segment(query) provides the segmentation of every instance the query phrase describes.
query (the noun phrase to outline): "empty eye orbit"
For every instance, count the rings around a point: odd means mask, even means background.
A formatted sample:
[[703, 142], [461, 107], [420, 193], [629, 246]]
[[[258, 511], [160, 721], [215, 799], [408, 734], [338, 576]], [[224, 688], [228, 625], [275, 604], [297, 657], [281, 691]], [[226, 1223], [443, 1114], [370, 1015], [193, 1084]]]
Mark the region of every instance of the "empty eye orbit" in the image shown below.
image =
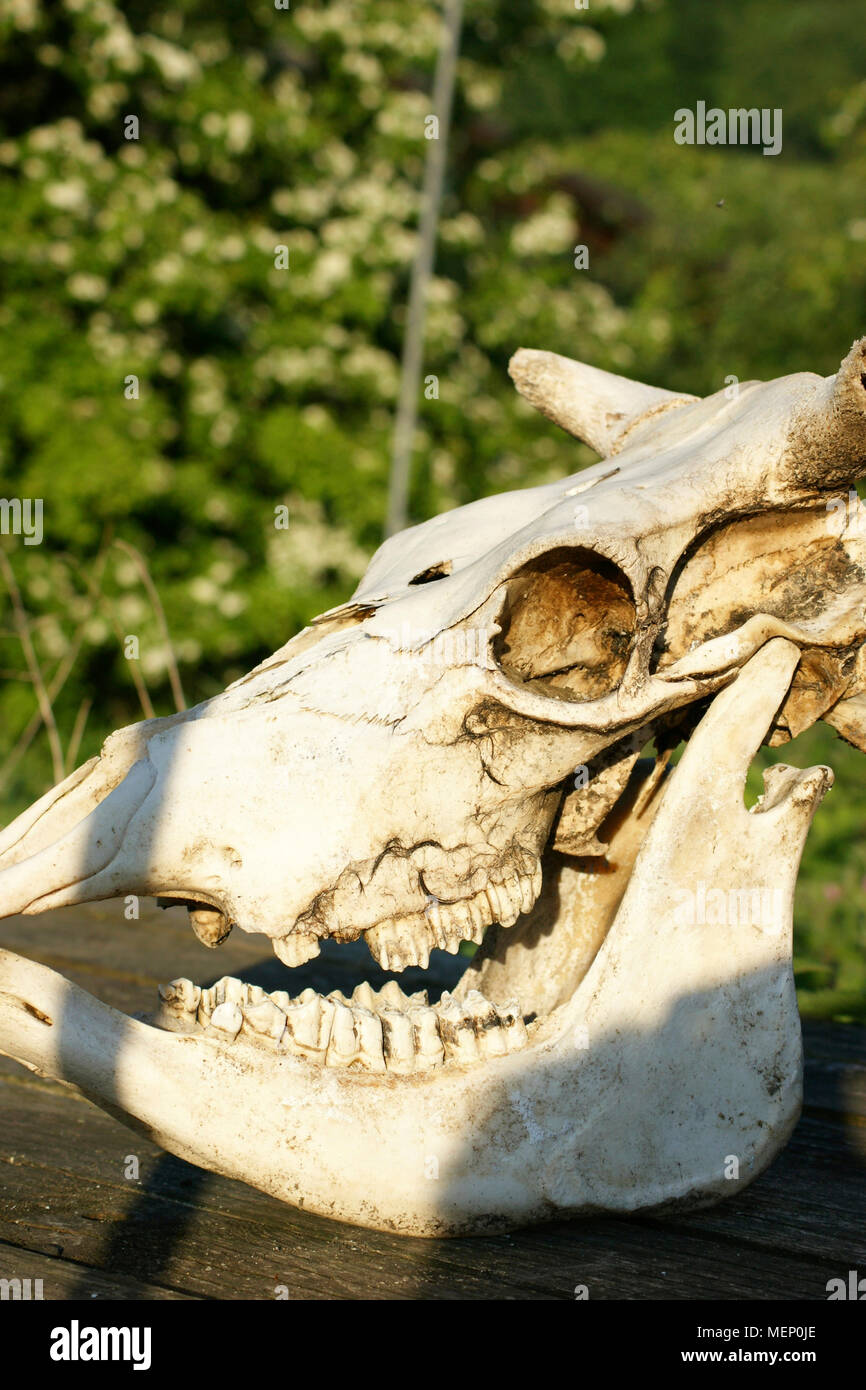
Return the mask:
[[614, 565], [588, 550], [561, 548], [528, 563], [506, 582], [506, 597], [500, 620], [500, 631], [494, 643], [494, 653], [504, 673], [513, 680], [530, 685], [551, 697], [569, 700], [593, 700], [616, 689], [624, 674], [636, 624], [635, 608], [627, 579]]

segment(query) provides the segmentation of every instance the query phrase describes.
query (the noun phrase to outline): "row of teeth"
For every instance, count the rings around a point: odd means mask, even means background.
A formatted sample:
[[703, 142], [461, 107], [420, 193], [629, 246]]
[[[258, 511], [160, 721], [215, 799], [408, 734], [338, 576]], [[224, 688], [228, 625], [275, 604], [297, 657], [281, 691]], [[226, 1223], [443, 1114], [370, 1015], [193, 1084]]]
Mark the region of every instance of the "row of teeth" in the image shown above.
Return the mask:
[[[374, 959], [386, 971], [400, 972], [411, 966], [428, 967], [431, 950], [435, 947], [456, 955], [463, 940], [480, 944], [487, 929], [494, 921], [507, 928], [513, 925], [521, 914], [531, 910], [540, 892], [542, 877], [539, 865], [533, 874], [514, 874], [502, 882], [489, 885], [471, 897], [454, 903], [444, 903], [432, 897], [423, 911], [385, 920], [365, 932], [364, 939]], [[320, 940], [312, 934], [294, 933], [272, 942], [277, 957], [292, 969], [319, 955]]]
[[184, 978], [159, 987], [160, 1007], [154, 1022], [171, 1031], [191, 1032], [200, 1027], [208, 1036], [233, 1043], [239, 1037], [277, 1052], [304, 1057], [325, 1066], [404, 1074], [427, 1071], [449, 1062], [470, 1063], [516, 1051], [527, 1042], [526, 1026], [518, 1003], [495, 1006], [474, 990], [459, 1002], [446, 992], [435, 1006], [429, 1006], [426, 990], [407, 996], [393, 980], [376, 993], [366, 982], [357, 987], [349, 1000], [338, 990], [323, 998], [310, 988], [293, 1000], [284, 990], [268, 994], [262, 989], [227, 976], [205, 990]]

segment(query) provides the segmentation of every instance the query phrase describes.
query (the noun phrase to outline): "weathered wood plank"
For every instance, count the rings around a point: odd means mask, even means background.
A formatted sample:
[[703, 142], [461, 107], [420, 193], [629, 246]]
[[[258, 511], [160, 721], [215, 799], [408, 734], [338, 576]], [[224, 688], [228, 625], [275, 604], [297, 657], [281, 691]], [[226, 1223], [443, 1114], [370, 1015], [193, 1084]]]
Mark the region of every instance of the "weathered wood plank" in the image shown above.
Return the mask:
[[[174, 1299], [192, 1301], [193, 1296], [107, 1271], [40, 1254], [31, 1249], [8, 1244], [0, 1236], [0, 1278], [42, 1280], [41, 1294], [45, 1301], [56, 1301], [69, 1299], [94, 1300], [138, 1300], [145, 1301]], [[35, 1296], [35, 1285], [31, 1285], [31, 1296]]]

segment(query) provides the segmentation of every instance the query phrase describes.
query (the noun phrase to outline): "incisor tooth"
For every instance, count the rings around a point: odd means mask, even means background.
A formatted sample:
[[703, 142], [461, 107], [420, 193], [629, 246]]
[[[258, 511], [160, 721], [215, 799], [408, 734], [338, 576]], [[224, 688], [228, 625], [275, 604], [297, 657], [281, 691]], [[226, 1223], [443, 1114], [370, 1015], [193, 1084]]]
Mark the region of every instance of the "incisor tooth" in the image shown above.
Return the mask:
[[279, 938], [272, 938], [272, 946], [275, 954], [287, 967], [294, 968], [320, 955], [320, 941], [316, 936], [306, 933], [295, 933]]

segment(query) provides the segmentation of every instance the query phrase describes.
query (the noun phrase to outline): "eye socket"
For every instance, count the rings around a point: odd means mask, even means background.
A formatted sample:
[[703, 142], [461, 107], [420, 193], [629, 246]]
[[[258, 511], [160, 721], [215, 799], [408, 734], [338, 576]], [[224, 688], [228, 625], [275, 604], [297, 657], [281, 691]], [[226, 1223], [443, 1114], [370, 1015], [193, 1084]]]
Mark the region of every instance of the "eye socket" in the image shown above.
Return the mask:
[[562, 548], [530, 562], [506, 581], [506, 597], [493, 652], [508, 679], [529, 685], [548, 696], [573, 702], [598, 698], [616, 689], [623, 677], [636, 625], [635, 608], [627, 578], [612, 564], [587, 550]]
[[414, 586], [433, 582], [452, 573], [453, 561], [447, 560], [432, 565], [421, 571], [409, 580], [409, 585]]

